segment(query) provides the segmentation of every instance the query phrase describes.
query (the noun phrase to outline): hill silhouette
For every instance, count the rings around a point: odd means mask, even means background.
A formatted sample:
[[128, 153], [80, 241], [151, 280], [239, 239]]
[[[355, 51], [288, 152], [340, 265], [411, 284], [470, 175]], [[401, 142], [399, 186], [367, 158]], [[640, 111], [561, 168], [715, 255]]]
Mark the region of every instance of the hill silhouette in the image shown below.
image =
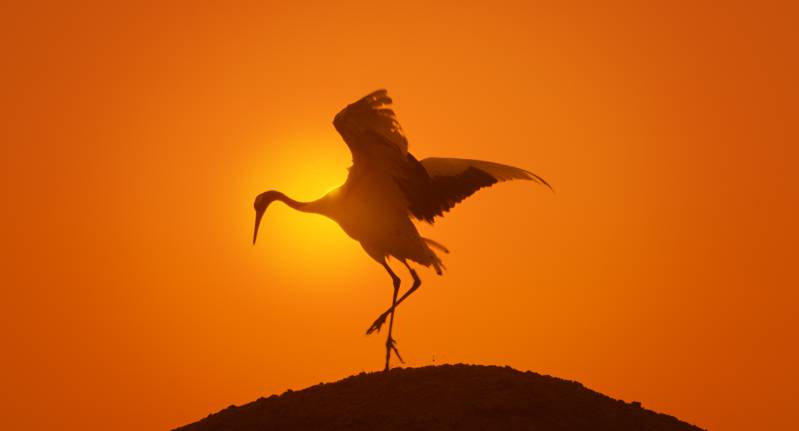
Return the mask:
[[640, 403], [616, 400], [586, 388], [579, 383], [530, 372], [523, 372], [507, 367], [465, 365], [460, 364], [410, 368], [397, 368], [387, 372], [363, 373], [329, 384], [321, 384], [299, 391], [287, 391], [280, 396], [272, 395], [239, 407], [231, 406], [200, 421], [177, 429], [182, 431], [344, 430], [587, 430], [642, 431], [701, 430], [671, 416], [654, 412], [641, 407]]

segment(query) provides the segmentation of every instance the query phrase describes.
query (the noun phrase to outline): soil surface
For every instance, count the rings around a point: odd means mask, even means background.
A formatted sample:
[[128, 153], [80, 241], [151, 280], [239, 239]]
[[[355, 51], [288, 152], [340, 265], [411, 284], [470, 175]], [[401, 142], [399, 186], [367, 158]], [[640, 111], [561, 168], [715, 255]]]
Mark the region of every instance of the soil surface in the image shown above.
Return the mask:
[[629, 403], [611, 398], [586, 388], [579, 383], [530, 372], [523, 372], [507, 367], [465, 365], [459, 364], [410, 368], [397, 368], [387, 372], [362, 373], [333, 383], [316, 385], [300, 391], [287, 391], [280, 396], [274, 395], [238, 407], [231, 406], [198, 422], [179, 428], [184, 431], [346, 430], [589, 430], [593, 431], [610, 430], [701, 430], [671, 416], [647, 410], [636, 402]]

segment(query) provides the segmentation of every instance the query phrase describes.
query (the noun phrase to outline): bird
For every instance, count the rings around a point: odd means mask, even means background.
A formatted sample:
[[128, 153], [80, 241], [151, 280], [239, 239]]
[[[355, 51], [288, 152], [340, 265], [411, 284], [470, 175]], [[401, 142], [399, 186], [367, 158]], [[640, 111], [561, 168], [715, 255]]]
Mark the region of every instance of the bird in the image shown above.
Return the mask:
[[[435, 240], [421, 236], [414, 221], [432, 224], [460, 202], [480, 189], [508, 180], [529, 180], [552, 189], [551, 185], [538, 175], [520, 168], [487, 161], [457, 158], [432, 157], [418, 160], [408, 151], [408, 141], [393, 109], [392, 100], [385, 89], [379, 89], [348, 105], [334, 117], [333, 124], [351, 152], [353, 162], [343, 185], [333, 189], [317, 200], [299, 202], [274, 189], [258, 194], [254, 201], [255, 221], [252, 241], [255, 245], [262, 218], [270, 204], [279, 201], [298, 211], [322, 215], [335, 221], [349, 237], [359, 242], [366, 253], [386, 270], [392, 281], [391, 306], [379, 316], [366, 331], [367, 335], [378, 332], [388, 319], [384, 370], [389, 371], [392, 353], [404, 364], [392, 332], [397, 307], [421, 286], [421, 279], [409, 262], [432, 268], [440, 276], [445, 268], [438, 252], [449, 253], [447, 248]], [[386, 261], [392, 257], [406, 266], [414, 283], [398, 298], [401, 280]]]

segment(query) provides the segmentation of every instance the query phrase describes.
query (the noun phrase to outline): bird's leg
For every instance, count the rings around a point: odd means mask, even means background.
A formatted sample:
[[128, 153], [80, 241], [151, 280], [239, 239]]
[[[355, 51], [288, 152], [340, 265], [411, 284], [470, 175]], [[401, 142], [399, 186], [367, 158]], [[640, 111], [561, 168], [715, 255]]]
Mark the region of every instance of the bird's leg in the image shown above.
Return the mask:
[[[420, 287], [421, 281], [416, 272], [406, 263], [408, 262], [403, 262], [406, 266], [410, 272], [413, 278], [413, 283], [412, 287], [399, 298], [396, 302], [395, 307], [402, 303], [406, 298]], [[367, 335], [368, 335], [376, 331], [379, 332], [387, 317], [392, 312], [392, 308], [389, 308], [376, 319], [367, 331]]]
[[390, 309], [390, 313], [389, 328], [386, 343], [386, 359], [384, 371], [388, 371], [389, 367], [391, 351], [393, 350], [400, 362], [404, 362], [403, 361], [397, 349], [395, 341], [392, 337], [392, 332], [395, 310], [397, 303], [397, 297], [401, 280], [391, 269], [384, 260], [382, 263], [392, 278], [393, 286], [392, 305]]

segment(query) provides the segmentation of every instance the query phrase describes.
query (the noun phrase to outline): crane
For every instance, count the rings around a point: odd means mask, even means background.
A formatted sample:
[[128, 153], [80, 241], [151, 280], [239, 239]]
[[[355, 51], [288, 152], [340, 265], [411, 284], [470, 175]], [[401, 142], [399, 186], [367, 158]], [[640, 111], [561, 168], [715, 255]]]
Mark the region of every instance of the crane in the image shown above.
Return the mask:
[[[492, 162], [468, 159], [431, 157], [418, 161], [408, 150], [408, 143], [391, 105], [392, 100], [384, 88], [369, 94], [346, 107], [335, 116], [333, 124], [351, 151], [352, 163], [345, 183], [317, 200], [306, 202], [299, 202], [278, 191], [272, 190], [259, 194], [253, 203], [256, 214], [253, 236], [253, 246], [256, 241], [261, 220], [271, 202], [279, 201], [298, 211], [322, 215], [338, 223], [347, 235], [359, 242], [368, 255], [385, 268], [391, 278], [393, 289], [391, 306], [374, 321], [367, 331], [367, 335], [379, 331], [388, 317], [388, 328], [386, 341], [385, 370], [388, 371], [392, 352], [403, 362], [392, 334], [396, 307], [421, 286], [421, 280], [408, 261], [433, 268], [439, 276], [445, 267], [436, 251], [448, 253], [447, 248], [435, 241], [421, 236], [412, 219], [431, 223], [458, 203], [480, 189], [507, 180], [530, 180], [550, 188], [549, 184], [536, 174], [519, 168]], [[398, 299], [401, 280], [387, 263], [387, 257], [393, 257], [407, 268], [413, 280], [411, 287]]]

